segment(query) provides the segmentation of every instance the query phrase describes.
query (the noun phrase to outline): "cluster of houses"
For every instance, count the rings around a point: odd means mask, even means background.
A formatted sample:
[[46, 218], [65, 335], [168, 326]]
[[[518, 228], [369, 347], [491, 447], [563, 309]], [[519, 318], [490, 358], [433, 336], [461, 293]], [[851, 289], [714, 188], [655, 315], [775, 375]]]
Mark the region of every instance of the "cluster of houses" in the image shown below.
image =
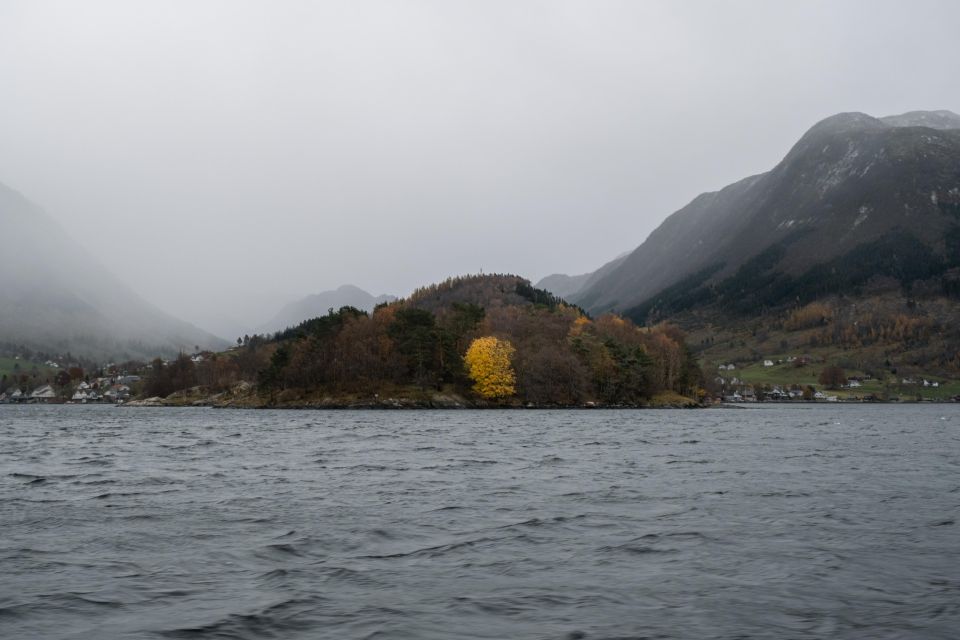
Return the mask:
[[[812, 387], [806, 392], [798, 384], [787, 387], [775, 385], [758, 389], [735, 375], [723, 374], [715, 377], [714, 382], [723, 390], [719, 398], [724, 402], [768, 402], [809, 401], [836, 402], [840, 400], [837, 395], [827, 394]], [[799, 355], [776, 360], [766, 359], [762, 361], [763, 368], [786, 364], [797, 366], [810, 364], [814, 359], [808, 355]], [[861, 388], [863, 378], [851, 377], [842, 387], [846, 389]], [[733, 363], [718, 364], [718, 371], [725, 372], [736, 371], [737, 366]]]
[[[733, 363], [724, 363], [717, 366], [718, 373], [713, 380], [722, 391], [717, 394], [717, 400], [725, 402], [765, 402], [812, 401], [839, 402], [841, 397], [817, 390], [812, 385], [802, 389], [801, 385], [780, 386], [774, 385], [761, 387], [753, 385], [731, 373], [737, 370], [737, 365]], [[800, 365], [810, 364], [814, 360], [810, 355], [788, 357], [784, 359], [765, 359], [761, 361], [763, 367], [772, 367], [785, 364]], [[903, 377], [898, 381], [903, 385], [919, 386], [936, 389], [944, 383], [922, 377]], [[868, 375], [860, 376], [848, 376], [845, 382], [837, 387], [846, 390], [861, 390], [866, 382], [873, 379]], [[848, 399], [869, 401], [877, 399], [872, 393], [862, 397], [853, 394]], [[960, 395], [955, 400], [960, 401]]]
[[139, 376], [132, 375], [128, 376], [119, 376], [115, 378], [100, 378], [92, 383], [84, 382], [79, 383], [68, 402], [75, 403], [123, 403], [131, 397], [131, 385], [140, 380]]
[[[723, 395], [721, 401], [733, 403], [769, 401], [767, 402], [775, 402], [797, 401], [804, 400], [804, 390], [796, 388], [790, 388], [786, 389], [779, 386], [774, 386], [770, 389], [758, 390], [751, 386], [747, 386]], [[840, 398], [836, 395], [828, 395], [821, 391], [814, 391], [810, 399], [823, 402], [838, 402]]]
[[81, 381], [71, 390], [65, 390], [60, 394], [51, 384], [44, 384], [31, 391], [26, 392], [16, 387], [11, 387], [0, 394], [0, 404], [75, 403], [80, 404], [97, 403], [120, 404], [128, 400], [131, 396], [131, 386], [140, 381], [140, 376], [134, 375], [120, 375], [109, 377], [101, 377], [88, 381]]
[[45, 384], [35, 389], [31, 392], [25, 393], [18, 388], [11, 388], [6, 390], [0, 394], [0, 403], [8, 404], [17, 403], [45, 403], [57, 400], [58, 395], [51, 385]]
[[917, 379], [913, 378], [901, 378], [901, 384], [906, 385], [913, 385], [917, 386], [921, 385], [924, 387], [935, 388], [939, 388], [941, 382], [929, 380], [924, 378]]

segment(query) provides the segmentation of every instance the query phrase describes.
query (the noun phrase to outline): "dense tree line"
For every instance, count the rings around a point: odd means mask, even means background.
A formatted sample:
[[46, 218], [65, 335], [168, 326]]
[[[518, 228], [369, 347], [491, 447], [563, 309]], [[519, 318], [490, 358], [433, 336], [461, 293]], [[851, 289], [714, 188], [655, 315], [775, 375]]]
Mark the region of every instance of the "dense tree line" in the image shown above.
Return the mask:
[[952, 328], [943, 326], [936, 318], [917, 309], [914, 301], [908, 299], [903, 309], [898, 306], [888, 308], [862, 301], [860, 305], [840, 305], [836, 308], [826, 302], [814, 302], [787, 313], [780, 326], [787, 331], [806, 331], [805, 344], [812, 347], [825, 346], [837, 346], [845, 348], [854, 348], [875, 345], [886, 345], [910, 348], [924, 346], [935, 336], [943, 336], [944, 331]]
[[[195, 365], [186, 356], [164, 366], [156, 363], [149, 388], [157, 395], [193, 385], [225, 387], [238, 380], [253, 381], [266, 401], [321, 395], [386, 393], [401, 388], [456, 391], [471, 396], [545, 405], [569, 405], [592, 401], [609, 404], [636, 404], [664, 390], [693, 395], [699, 386], [700, 372], [685, 345], [683, 333], [671, 326], [640, 328], [628, 320], [612, 315], [591, 319], [581, 311], [520, 278], [500, 275], [457, 278], [415, 292], [410, 298], [379, 306], [370, 314], [348, 306], [262, 339], [242, 339], [236, 348], [223, 354], [214, 354]], [[464, 360], [472, 351], [470, 366]]]

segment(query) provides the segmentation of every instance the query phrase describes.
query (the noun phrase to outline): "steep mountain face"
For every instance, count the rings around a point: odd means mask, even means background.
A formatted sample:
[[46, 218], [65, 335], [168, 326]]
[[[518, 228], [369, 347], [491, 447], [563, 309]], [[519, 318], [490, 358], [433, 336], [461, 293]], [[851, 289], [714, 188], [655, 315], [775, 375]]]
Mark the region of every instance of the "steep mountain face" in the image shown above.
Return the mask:
[[933, 276], [954, 266], [960, 253], [960, 116], [947, 111], [915, 112], [879, 119], [860, 113], [844, 113], [825, 119], [809, 130], [772, 171], [744, 179], [717, 192], [703, 194], [672, 215], [617, 266], [571, 297], [573, 301], [594, 312], [618, 309], [640, 320], [656, 310], [662, 315], [706, 301], [724, 300], [745, 310], [757, 305], [776, 305], [790, 297], [807, 298], [845, 286], [855, 286], [877, 274], [906, 282]]
[[22, 346], [47, 353], [66, 353], [97, 359], [148, 358], [180, 351], [191, 351], [196, 347], [216, 349], [225, 346], [225, 341], [164, 313], [141, 298], [71, 240], [57, 224], [17, 192], [0, 184], [0, 227], [3, 231], [0, 263], [0, 343], [11, 348]]
[[396, 296], [386, 295], [375, 296], [353, 285], [343, 285], [337, 289], [314, 294], [286, 305], [268, 322], [261, 326], [258, 331], [262, 333], [270, 333], [298, 325], [305, 320], [326, 315], [330, 309], [337, 310], [345, 306], [353, 307], [370, 313], [376, 305], [396, 300]]

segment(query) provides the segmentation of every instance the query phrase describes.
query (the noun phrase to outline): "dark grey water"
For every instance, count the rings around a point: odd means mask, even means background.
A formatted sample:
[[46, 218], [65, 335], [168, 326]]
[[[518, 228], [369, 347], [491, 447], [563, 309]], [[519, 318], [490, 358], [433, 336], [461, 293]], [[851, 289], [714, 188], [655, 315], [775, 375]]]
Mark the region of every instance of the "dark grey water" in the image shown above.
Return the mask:
[[957, 638], [960, 629], [960, 406], [814, 406], [692, 411], [452, 412], [279, 412], [0, 406], [0, 638]]

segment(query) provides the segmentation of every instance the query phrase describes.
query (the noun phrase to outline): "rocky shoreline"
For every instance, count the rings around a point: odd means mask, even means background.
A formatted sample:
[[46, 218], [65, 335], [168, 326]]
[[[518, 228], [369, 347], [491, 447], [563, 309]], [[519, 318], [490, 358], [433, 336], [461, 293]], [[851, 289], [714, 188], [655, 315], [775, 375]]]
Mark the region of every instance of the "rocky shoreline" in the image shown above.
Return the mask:
[[570, 405], [538, 405], [533, 403], [509, 402], [497, 403], [464, 397], [458, 393], [418, 391], [412, 394], [361, 396], [333, 395], [321, 395], [310, 397], [285, 397], [281, 394], [273, 398], [262, 398], [251, 383], [241, 382], [228, 391], [212, 393], [200, 386], [176, 392], [166, 397], [153, 397], [134, 399], [120, 406], [127, 407], [199, 407], [247, 409], [297, 409], [362, 410], [443, 409], [627, 409], [652, 408], [698, 408], [704, 406], [692, 399], [676, 394], [662, 394], [653, 398], [646, 404], [628, 405], [624, 404], [610, 405], [592, 402]]

